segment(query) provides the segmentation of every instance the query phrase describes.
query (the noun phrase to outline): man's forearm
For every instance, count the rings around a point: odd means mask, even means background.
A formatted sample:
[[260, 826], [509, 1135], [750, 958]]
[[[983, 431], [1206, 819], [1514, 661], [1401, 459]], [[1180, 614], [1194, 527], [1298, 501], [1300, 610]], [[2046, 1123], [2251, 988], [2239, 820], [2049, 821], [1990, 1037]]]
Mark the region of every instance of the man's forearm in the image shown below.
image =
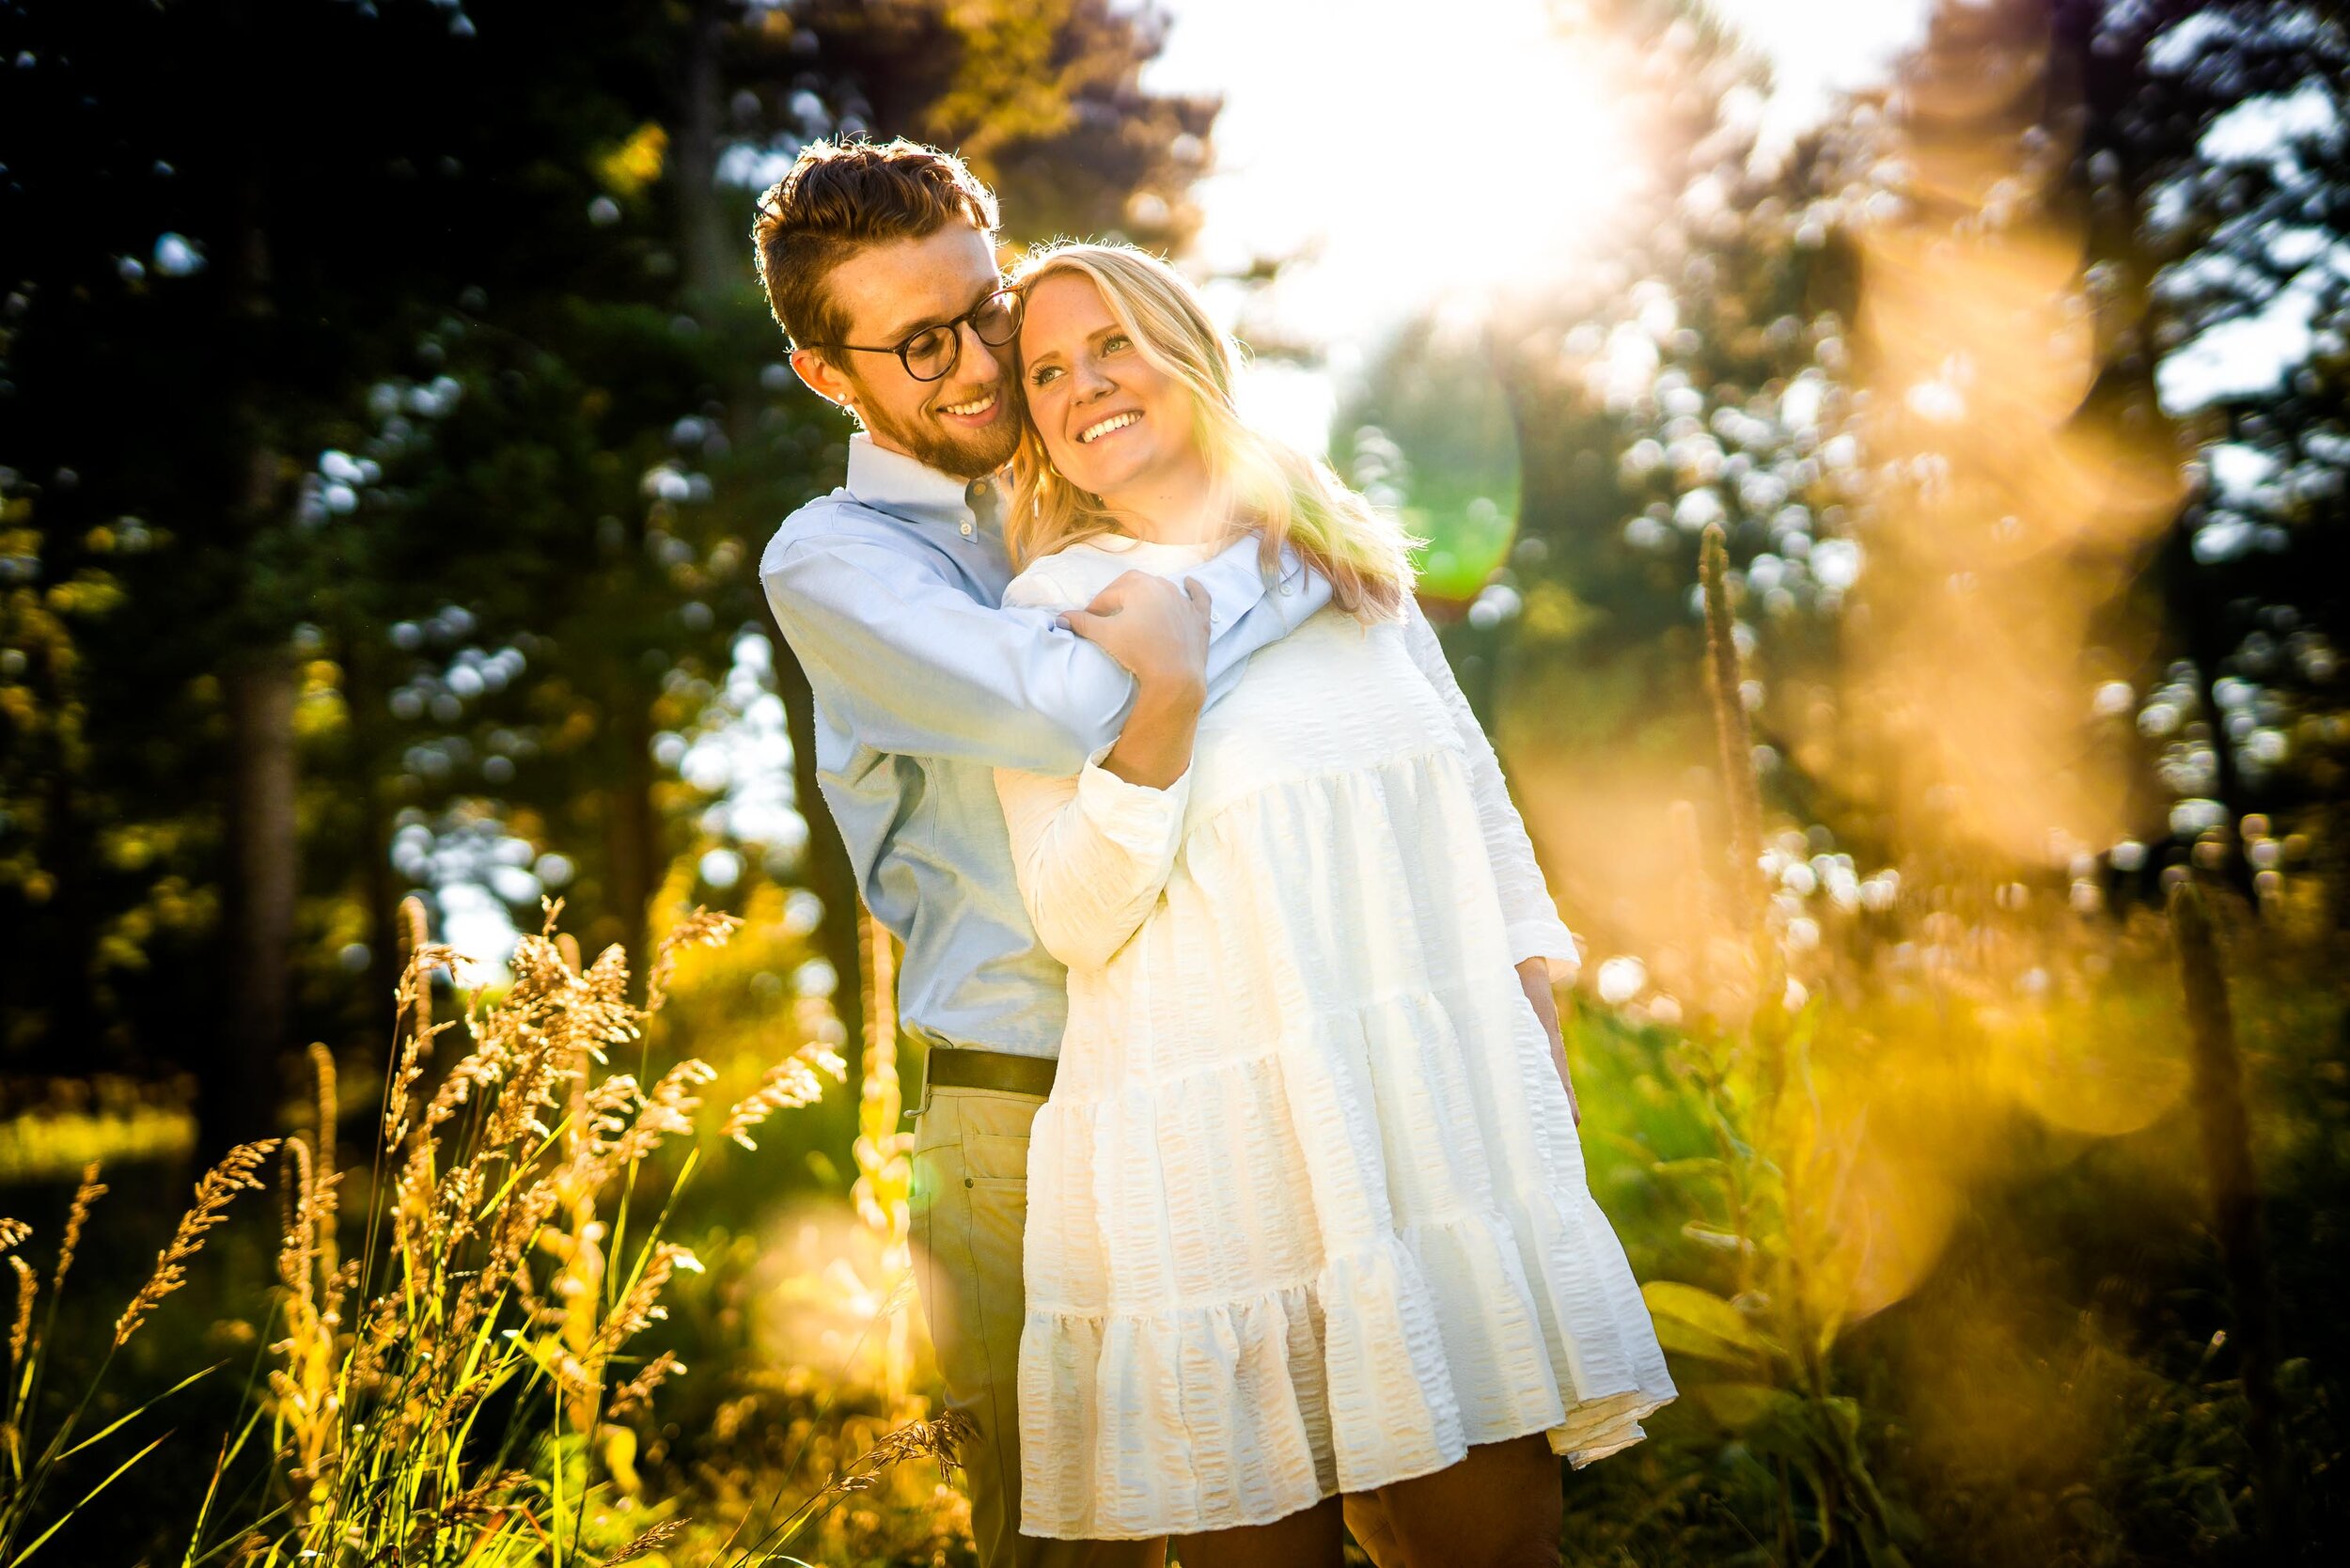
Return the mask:
[[1196, 676], [1141, 681], [1120, 738], [1100, 765], [1126, 782], [1152, 789], [1166, 789], [1181, 778], [1190, 766], [1198, 716], [1205, 700], [1205, 682]]

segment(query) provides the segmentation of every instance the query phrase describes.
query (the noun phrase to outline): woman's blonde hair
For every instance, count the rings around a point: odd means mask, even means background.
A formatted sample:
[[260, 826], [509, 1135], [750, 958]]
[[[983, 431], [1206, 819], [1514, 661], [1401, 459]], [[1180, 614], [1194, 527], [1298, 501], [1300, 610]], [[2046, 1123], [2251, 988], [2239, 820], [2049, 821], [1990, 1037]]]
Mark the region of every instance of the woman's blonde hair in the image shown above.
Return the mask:
[[[1081, 274], [1094, 283], [1110, 312], [1146, 360], [1190, 390], [1194, 406], [1194, 433], [1219, 493], [1230, 496], [1239, 519], [1261, 535], [1263, 570], [1276, 574], [1284, 545], [1332, 584], [1334, 603], [1367, 620], [1398, 617], [1414, 578], [1408, 552], [1418, 542], [1314, 458], [1249, 429], [1236, 411], [1233, 393], [1238, 350], [1210, 319], [1191, 285], [1167, 263], [1133, 246], [1065, 243], [1029, 256], [1013, 271], [1011, 286], [1024, 291], [1057, 273]], [[1012, 460], [1013, 495], [1006, 526], [1006, 547], [1015, 569], [1077, 541], [1115, 530], [1118, 520], [1098, 496], [1075, 487], [1053, 470], [1033, 420], [1029, 420]]]

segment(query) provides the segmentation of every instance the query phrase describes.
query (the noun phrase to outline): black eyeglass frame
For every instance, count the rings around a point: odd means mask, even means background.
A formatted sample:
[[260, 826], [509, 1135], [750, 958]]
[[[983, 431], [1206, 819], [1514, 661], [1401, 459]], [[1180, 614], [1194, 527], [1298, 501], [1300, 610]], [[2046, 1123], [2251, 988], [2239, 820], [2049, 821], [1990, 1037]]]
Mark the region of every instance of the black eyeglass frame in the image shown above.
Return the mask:
[[[1017, 289], [998, 287], [955, 319], [920, 327], [894, 347], [861, 345], [850, 343], [812, 343], [798, 345], [803, 349], [825, 351], [844, 350], [896, 354], [910, 379], [929, 384], [951, 375], [960, 364], [963, 325], [969, 323], [975, 336], [988, 347], [1002, 347], [1016, 337], [1025, 313], [1025, 297]], [[950, 346], [945, 365], [934, 374], [926, 376], [914, 369], [910, 357], [913, 347], [932, 333], [948, 332]], [[1002, 338], [991, 339], [979, 326], [977, 317], [997, 300], [1004, 301], [1009, 327]]]

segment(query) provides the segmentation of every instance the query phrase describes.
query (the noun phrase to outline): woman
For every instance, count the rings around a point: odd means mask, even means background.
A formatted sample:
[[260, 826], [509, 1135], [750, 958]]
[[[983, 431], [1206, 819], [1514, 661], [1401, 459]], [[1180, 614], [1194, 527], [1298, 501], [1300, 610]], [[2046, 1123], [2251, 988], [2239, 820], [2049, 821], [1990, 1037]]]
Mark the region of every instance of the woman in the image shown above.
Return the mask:
[[1006, 602], [1075, 608], [1130, 568], [1177, 574], [1251, 528], [1273, 563], [1285, 545], [1331, 580], [1334, 605], [1262, 652], [1198, 723], [1189, 771], [1165, 790], [1140, 788], [1091, 764], [1076, 779], [998, 774], [1022, 893], [1041, 938], [1070, 968], [1070, 1017], [1056, 1084], [1031, 1132], [1020, 1390], [1025, 1531], [1062, 1538], [1179, 1537], [1186, 1568], [1340, 1561], [1340, 1495], [1374, 1495], [1414, 1564], [1556, 1561], [1560, 1503], [1554, 1452], [1583, 1463], [1629, 1444], [1673, 1390], [1622, 1247], [1588, 1194], [1565, 1070], [1512, 963], [1574, 957], [1487, 745], [1411, 598], [1408, 540], [1324, 469], [1246, 429], [1231, 403], [1233, 355], [1180, 274], [1138, 250], [1070, 244], [1026, 263], [1020, 372], [1028, 409], [1006, 539], [1020, 571]]

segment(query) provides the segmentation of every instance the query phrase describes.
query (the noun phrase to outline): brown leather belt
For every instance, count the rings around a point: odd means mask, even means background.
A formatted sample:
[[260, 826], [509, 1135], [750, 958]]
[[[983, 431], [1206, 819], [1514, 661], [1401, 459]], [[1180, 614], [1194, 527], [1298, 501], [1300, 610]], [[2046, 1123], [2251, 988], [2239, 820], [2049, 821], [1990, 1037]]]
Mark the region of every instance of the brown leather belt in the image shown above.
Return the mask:
[[932, 1047], [926, 1056], [925, 1090], [931, 1088], [958, 1088], [1014, 1093], [1042, 1098], [1050, 1094], [1057, 1065], [1054, 1059], [969, 1047]]

